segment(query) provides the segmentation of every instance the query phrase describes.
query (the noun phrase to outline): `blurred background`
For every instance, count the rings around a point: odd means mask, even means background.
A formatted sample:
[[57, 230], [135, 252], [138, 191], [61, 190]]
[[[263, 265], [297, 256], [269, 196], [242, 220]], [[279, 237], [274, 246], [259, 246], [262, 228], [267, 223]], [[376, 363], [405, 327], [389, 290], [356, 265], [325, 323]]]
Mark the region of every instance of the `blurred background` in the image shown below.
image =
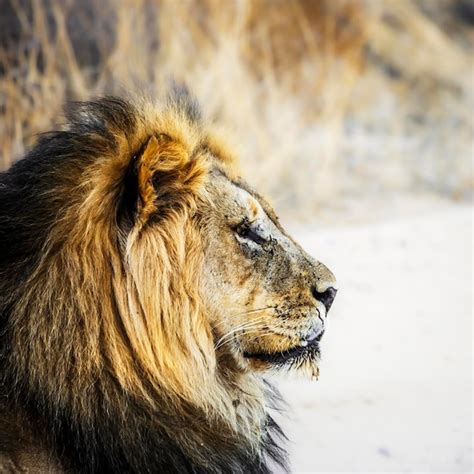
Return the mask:
[[289, 413], [283, 422], [290, 434], [292, 467], [295, 472], [472, 472], [472, 263], [474, 88], [474, 0], [0, 0], [0, 169], [5, 169], [32, 146], [40, 133], [59, 125], [64, 102], [139, 89], [162, 97], [172, 80], [185, 82], [202, 103], [204, 115], [226, 127], [241, 157], [243, 170], [251, 184], [269, 197], [289, 228], [311, 253], [328, 265], [338, 277], [340, 289], [324, 344], [321, 381], [274, 379], [289, 400]]

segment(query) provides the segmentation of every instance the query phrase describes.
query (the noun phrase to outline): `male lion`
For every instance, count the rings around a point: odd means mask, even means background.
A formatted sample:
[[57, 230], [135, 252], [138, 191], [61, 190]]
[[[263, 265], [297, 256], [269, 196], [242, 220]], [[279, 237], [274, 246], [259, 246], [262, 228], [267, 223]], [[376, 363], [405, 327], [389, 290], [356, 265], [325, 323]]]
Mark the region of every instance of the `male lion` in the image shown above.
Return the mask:
[[285, 466], [285, 453], [279, 442], [281, 431], [268, 413], [275, 396], [263, 377], [265, 371], [272, 368], [299, 370], [315, 376], [318, 371], [319, 343], [335, 293], [335, 279], [327, 268], [310, 257], [285, 232], [268, 203], [238, 177], [233, 156], [205, 125], [187, 94], [177, 94], [164, 105], [112, 98], [74, 105], [68, 113], [65, 128], [42, 136], [33, 151], [0, 176], [0, 472], [92, 472], [267, 473], [274, 462]]

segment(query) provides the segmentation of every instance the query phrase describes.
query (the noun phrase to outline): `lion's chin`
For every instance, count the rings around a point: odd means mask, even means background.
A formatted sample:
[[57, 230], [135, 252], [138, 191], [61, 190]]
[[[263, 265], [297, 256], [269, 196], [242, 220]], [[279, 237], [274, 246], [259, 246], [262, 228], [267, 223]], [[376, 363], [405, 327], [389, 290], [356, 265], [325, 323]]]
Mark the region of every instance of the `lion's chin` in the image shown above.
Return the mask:
[[252, 368], [259, 371], [266, 370], [280, 370], [296, 372], [309, 376], [313, 378], [318, 377], [319, 373], [320, 350], [319, 343], [320, 337], [305, 346], [296, 346], [285, 351], [273, 352], [261, 351], [263, 352], [244, 352], [244, 356]]

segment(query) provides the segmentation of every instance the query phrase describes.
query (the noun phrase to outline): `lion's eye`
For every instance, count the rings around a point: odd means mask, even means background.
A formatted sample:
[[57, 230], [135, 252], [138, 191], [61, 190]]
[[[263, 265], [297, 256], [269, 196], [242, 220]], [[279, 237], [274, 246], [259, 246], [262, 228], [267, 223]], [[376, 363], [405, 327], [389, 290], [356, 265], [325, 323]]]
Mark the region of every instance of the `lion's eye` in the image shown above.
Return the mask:
[[236, 231], [237, 235], [244, 239], [249, 240], [255, 243], [260, 244], [266, 242], [266, 239], [260, 234], [256, 228], [253, 228], [248, 224], [245, 223], [238, 226], [235, 231]]

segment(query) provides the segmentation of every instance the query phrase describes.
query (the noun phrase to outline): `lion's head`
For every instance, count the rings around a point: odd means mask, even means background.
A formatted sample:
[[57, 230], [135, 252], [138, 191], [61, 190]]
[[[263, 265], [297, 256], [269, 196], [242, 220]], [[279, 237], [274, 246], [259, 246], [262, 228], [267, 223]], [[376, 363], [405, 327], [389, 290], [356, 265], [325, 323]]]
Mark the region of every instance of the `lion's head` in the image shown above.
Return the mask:
[[[336, 290], [333, 273], [302, 250], [283, 229], [269, 204], [240, 178], [233, 155], [201, 121], [192, 102], [180, 95], [163, 107], [144, 101], [131, 102], [114, 98], [75, 105], [63, 130], [45, 136], [30, 154], [2, 176], [0, 190], [0, 278], [0, 319], [2, 381], [7, 402], [47, 429], [51, 446], [67, 465], [87, 465], [92, 469], [154, 470], [156, 466], [216, 470], [231, 467], [234, 472], [251, 472], [256, 461], [264, 473], [264, 453], [277, 456], [270, 432], [274, 424], [266, 411], [268, 390], [259, 373], [270, 368], [289, 368], [317, 374], [320, 341]], [[65, 448], [63, 439], [73, 439]]]
[[199, 204], [196, 224], [200, 230], [205, 255], [202, 280], [203, 297], [215, 336], [217, 348], [226, 347], [246, 366], [252, 369], [285, 368], [305, 371], [316, 376], [319, 351], [319, 342], [325, 329], [327, 314], [336, 293], [334, 276], [326, 267], [307, 254], [284, 230], [270, 205], [241, 179], [232, 177], [218, 161], [212, 165], [205, 187], [207, 198]]

